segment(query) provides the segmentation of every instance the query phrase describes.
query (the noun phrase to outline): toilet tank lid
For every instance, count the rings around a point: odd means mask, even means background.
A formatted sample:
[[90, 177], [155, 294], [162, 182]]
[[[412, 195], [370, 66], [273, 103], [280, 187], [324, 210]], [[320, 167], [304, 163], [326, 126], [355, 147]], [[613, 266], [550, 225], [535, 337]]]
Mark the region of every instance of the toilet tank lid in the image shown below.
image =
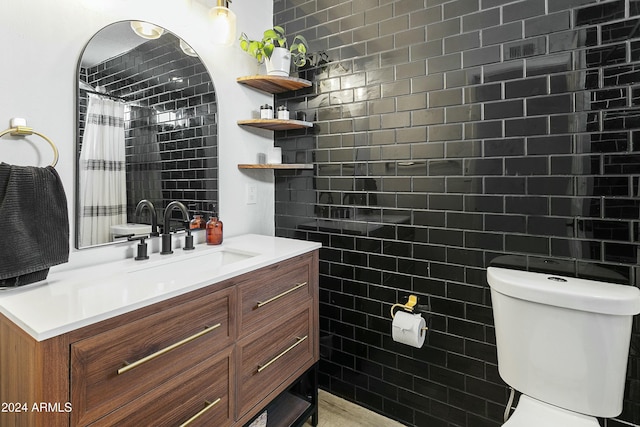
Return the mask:
[[622, 285], [542, 273], [537, 273], [490, 266], [487, 270], [487, 280], [492, 289], [502, 294], [524, 300], [555, 306], [590, 312], [614, 315], [634, 315], [640, 313], [640, 289], [634, 286]]

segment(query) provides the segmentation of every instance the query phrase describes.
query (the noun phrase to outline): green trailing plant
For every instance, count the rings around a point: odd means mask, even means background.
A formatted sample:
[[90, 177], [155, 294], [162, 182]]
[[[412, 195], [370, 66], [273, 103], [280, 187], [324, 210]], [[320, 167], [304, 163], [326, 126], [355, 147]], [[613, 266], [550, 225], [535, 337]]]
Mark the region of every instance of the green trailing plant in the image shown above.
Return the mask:
[[271, 58], [273, 52], [276, 47], [288, 48], [291, 53], [291, 59], [293, 64], [297, 67], [301, 67], [305, 65], [307, 61], [308, 41], [301, 35], [296, 35], [289, 46], [283, 27], [275, 26], [264, 31], [262, 40], [252, 40], [243, 32], [240, 37], [240, 48], [255, 58], [260, 63], [264, 62], [264, 58]]

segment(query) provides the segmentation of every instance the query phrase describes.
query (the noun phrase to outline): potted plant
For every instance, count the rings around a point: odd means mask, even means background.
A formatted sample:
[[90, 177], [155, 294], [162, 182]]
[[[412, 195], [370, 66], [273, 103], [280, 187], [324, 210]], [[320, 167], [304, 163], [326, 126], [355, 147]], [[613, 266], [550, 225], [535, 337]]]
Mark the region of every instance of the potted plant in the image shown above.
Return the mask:
[[240, 37], [240, 48], [255, 58], [260, 63], [265, 61], [267, 69], [267, 74], [271, 75], [288, 76], [291, 64], [291, 62], [297, 67], [301, 67], [305, 65], [307, 61], [307, 56], [308, 44], [303, 35], [296, 35], [289, 46], [283, 28], [279, 26], [275, 26], [264, 31], [262, 40], [252, 40], [243, 32]]

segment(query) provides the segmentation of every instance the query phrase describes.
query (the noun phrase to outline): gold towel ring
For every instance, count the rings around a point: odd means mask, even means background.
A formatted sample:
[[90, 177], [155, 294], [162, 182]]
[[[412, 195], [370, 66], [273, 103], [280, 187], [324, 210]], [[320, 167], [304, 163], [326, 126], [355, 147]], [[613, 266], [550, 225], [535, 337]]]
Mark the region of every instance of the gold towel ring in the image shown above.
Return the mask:
[[51, 166], [55, 167], [57, 163], [59, 155], [58, 150], [55, 144], [47, 137], [41, 133], [34, 131], [32, 128], [24, 126], [19, 126], [10, 128], [0, 132], [0, 138], [10, 132], [12, 136], [25, 136], [34, 134], [42, 138], [47, 141], [53, 150], [54, 154], [54, 158]]

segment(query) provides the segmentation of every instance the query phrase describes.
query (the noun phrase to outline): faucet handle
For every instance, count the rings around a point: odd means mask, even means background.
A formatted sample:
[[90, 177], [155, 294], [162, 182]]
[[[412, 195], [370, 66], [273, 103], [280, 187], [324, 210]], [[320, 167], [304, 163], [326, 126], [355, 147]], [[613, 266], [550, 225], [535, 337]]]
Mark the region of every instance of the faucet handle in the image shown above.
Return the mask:
[[127, 240], [131, 241], [135, 241], [137, 240], [141, 242], [137, 245], [137, 254], [135, 258], [134, 258], [136, 261], [149, 259], [149, 257], [147, 253], [147, 243], [144, 241], [150, 237], [151, 236], [145, 235], [141, 235], [143, 236], [131, 237], [127, 237], [129, 238]]
[[194, 239], [190, 229], [188, 228], [185, 230], [187, 231], [187, 235], [185, 237], [185, 245], [183, 249], [184, 250], [193, 250], [195, 249], [194, 244]]

